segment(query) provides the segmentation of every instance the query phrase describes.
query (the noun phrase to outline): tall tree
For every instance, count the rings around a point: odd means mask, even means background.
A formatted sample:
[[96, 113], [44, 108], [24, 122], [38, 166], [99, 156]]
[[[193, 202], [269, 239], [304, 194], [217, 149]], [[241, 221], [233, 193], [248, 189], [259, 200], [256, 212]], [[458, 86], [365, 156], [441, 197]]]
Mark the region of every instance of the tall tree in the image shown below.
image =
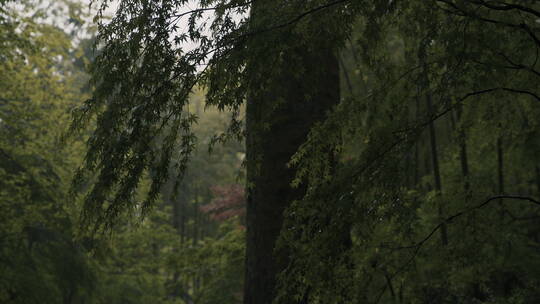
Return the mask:
[[[305, 194], [305, 187], [301, 185], [295, 188], [291, 186], [295, 176], [295, 170], [287, 165], [300, 146], [305, 142], [312, 127], [317, 123], [323, 121], [325, 117], [339, 101], [339, 69], [337, 59], [337, 50], [330, 45], [319, 45], [311, 41], [300, 44], [294, 42], [302, 39], [290, 28], [280, 36], [281, 41], [277, 42], [262, 35], [253, 40], [251, 48], [270, 47], [269, 43], [279, 43], [283, 49], [271, 50], [280, 53], [273, 63], [275, 78], [268, 82], [268, 87], [261, 90], [257, 81], [251, 81], [252, 85], [248, 99], [246, 114], [247, 123], [246, 128], [247, 134], [246, 143], [248, 172], [247, 209], [246, 220], [247, 228], [246, 269], [244, 303], [272, 303], [275, 293], [277, 275], [287, 266], [287, 252], [275, 252], [277, 239], [283, 225], [283, 213], [292, 201], [302, 199]], [[272, 21], [277, 6], [262, 3], [254, 5], [251, 21], [256, 29], [261, 24], [267, 24]], [[268, 65], [273, 64], [257, 56], [252, 59], [256, 65]], [[314, 27], [313, 20], [310, 25]]]
[[[110, 228], [118, 215], [133, 207], [131, 197], [145, 171], [152, 170], [153, 182], [142, 208], [151, 206], [169, 173], [171, 157], [178, 159], [176, 167], [179, 176], [183, 175], [195, 141], [191, 126], [197, 118], [188, 108], [188, 96], [196, 85], [206, 86], [208, 104], [232, 111], [230, 129], [216, 140], [241, 136], [244, 131], [239, 116], [242, 103], [248, 91], [246, 118], [248, 180], [247, 239], [246, 303], [270, 303], [274, 295], [275, 277], [287, 264], [284, 260], [279, 266], [273, 257], [273, 248], [281, 227], [282, 213], [291, 201], [303, 197], [302, 187], [293, 190], [290, 185], [295, 174], [287, 165], [291, 157], [307, 137], [310, 130], [339, 100], [339, 80], [337, 50], [348, 32], [337, 28], [347, 29], [351, 14], [343, 9], [346, 1], [326, 2], [285, 1], [252, 3], [247, 1], [203, 1], [199, 9], [183, 12], [185, 1], [166, 0], [162, 1], [121, 1], [116, 14], [110, 23], [101, 25], [97, 43], [103, 47], [94, 64], [93, 74], [94, 94], [76, 117], [75, 127], [96, 114], [98, 126], [90, 139], [85, 168], [79, 172], [77, 181], [81, 181], [92, 172], [97, 172], [97, 181], [86, 196], [86, 217]], [[205, 33], [201, 19], [204, 11], [214, 11], [210, 34]], [[182, 17], [188, 17], [188, 31], [184, 34], [175, 32]], [[191, 50], [184, 50], [182, 43], [189, 39], [198, 46]], [[101, 11], [105, 10], [108, 1], [104, 1]], [[201, 65], [207, 66], [201, 71], [197, 67]], [[250, 17], [244, 13], [251, 8]], [[164, 140], [157, 143], [157, 135]]]

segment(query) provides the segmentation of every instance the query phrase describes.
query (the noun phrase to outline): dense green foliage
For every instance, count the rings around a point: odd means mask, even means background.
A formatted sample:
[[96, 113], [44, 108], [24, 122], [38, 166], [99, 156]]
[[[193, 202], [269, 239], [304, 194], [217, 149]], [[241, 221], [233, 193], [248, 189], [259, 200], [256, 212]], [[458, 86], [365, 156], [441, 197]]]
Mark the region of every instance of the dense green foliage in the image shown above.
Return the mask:
[[[298, 181], [306, 180], [311, 187], [305, 199], [294, 204], [289, 210], [281, 242], [293, 252], [292, 263], [282, 276], [282, 298], [285, 303], [291, 294], [304, 295], [308, 290], [310, 302], [415, 303], [535, 303], [540, 299], [539, 284], [538, 201], [534, 199], [539, 193], [537, 137], [538, 105], [537, 39], [539, 7], [530, 1], [514, 1], [515, 7], [488, 1], [410, 1], [379, 7], [366, 7], [343, 55], [344, 88], [343, 101], [325, 123], [312, 131], [310, 138], [290, 162], [298, 168]], [[338, 152], [342, 160], [335, 169], [320, 151], [322, 145], [329, 145]]]
[[[275, 303], [539, 303], [540, 299], [540, 106], [538, 55], [540, 44], [540, 3], [532, 0], [416, 0], [404, 1], [342, 0], [282, 1], [204, 0], [191, 10], [187, 0], [121, 1], [112, 20], [102, 16], [112, 1], [103, 0], [97, 17], [96, 58], [90, 49], [91, 40], [78, 35], [85, 21], [78, 6], [67, 0], [70, 26], [60, 26], [47, 20], [54, 12], [27, 13], [39, 9], [25, 2], [19, 7], [0, 1], [0, 303], [238, 303], [242, 301], [245, 249], [242, 182], [250, 189], [253, 183], [242, 175], [245, 152], [241, 141], [248, 132], [273, 129], [267, 122], [295, 119], [267, 108], [246, 131], [244, 103], [257, 104], [257, 98], [275, 99], [275, 105], [291, 102], [307, 103], [317, 97], [299, 94], [281, 95], [292, 84], [299, 84], [297, 92], [310, 92], [320, 74], [306, 55], [331, 50], [338, 59], [341, 81], [341, 96], [324, 121], [317, 123], [287, 165], [297, 173], [291, 186], [305, 191], [305, 196], [287, 206], [277, 248], [287, 258], [279, 276]], [[248, 166], [256, 168], [264, 153], [254, 146]], [[72, 109], [76, 108], [70, 136], [66, 136]], [[91, 61], [89, 77], [85, 65]]]
[[2, 13], [0, 68], [0, 198], [1, 217], [0, 222], [1, 247], [0, 256], [1, 266], [0, 301], [4, 303], [56, 303], [86, 293], [92, 289], [94, 275], [84, 252], [72, 239], [74, 224], [74, 208], [68, 204], [67, 195], [71, 171], [76, 167], [75, 158], [82, 153], [81, 142], [72, 142], [70, 147], [59, 142], [61, 131], [69, 125], [68, 109], [84, 98], [75, 82], [77, 74], [81, 72], [71, 65], [62, 67], [59, 57], [68, 58], [75, 56], [68, 36], [56, 27], [23, 17], [27, 12], [23, 11], [18, 14], [9, 10]]
[[[307, 185], [307, 197], [289, 207], [280, 245], [291, 252], [290, 264], [281, 277], [281, 300], [306, 299], [312, 302], [398, 302], [536, 301], [538, 284], [538, 248], [537, 201], [532, 198], [538, 193], [536, 126], [539, 99], [537, 91], [538, 5], [532, 1], [391, 1], [387, 3], [374, 1], [278, 1], [262, 5], [251, 18], [233, 17], [247, 10], [249, 2], [203, 1], [200, 9], [178, 14], [184, 2], [135, 3], [124, 1], [113, 23], [102, 27], [100, 38], [109, 53], [98, 59], [98, 70], [94, 74], [97, 92], [89, 105], [102, 121], [122, 121], [113, 128], [102, 122], [93, 140], [107, 145], [94, 146], [87, 168], [99, 171], [108, 186], [97, 185], [87, 201], [114, 210], [113, 215], [125, 208], [126, 196], [137, 185], [133, 177], [149, 167], [163, 173], [173, 152], [188, 156], [192, 137], [184, 134], [177, 150], [173, 141], [166, 142], [158, 156], [143, 146], [168, 123], [173, 129], [166, 137], [175, 138], [190, 131], [191, 116], [179, 111], [187, 106], [187, 94], [196, 83], [207, 85], [207, 100], [221, 108], [238, 109], [255, 82], [261, 91], [279, 90], [279, 74], [292, 70], [301, 76], [304, 62], [281, 58], [282, 52], [299, 47], [315, 50], [330, 43], [342, 54], [343, 98], [324, 124], [317, 125], [289, 164], [297, 169], [297, 185]], [[199, 27], [204, 11], [214, 11], [210, 35]], [[181, 17], [189, 18], [188, 33], [174, 32]], [[182, 43], [189, 39], [199, 45], [191, 51], [182, 51]], [[242, 134], [236, 116], [232, 116], [231, 134]], [[164, 174], [153, 179], [157, 190]], [[133, 91], [141, 82], [151, 87]], [[208, 64], [202, 72], [197, 68], [202, 62]], [[105, 206], [101, 204], [108, 196], [112, 202]], [[167, 74], [167, 81], [153, 81]], [[150, 137], [139, 141], [140, 133]], [[154, 198], [151, 190], [148, 203]]]
[[[71, 111], [91, 95], [85, 66], [93, 59], [91, 32], [79, 3], [66, 1], [62, 11], [35, 3], [2, 3], [0, 14], [0, 303], [236, 303], [241, 295], [242, 284], [244, 231], [235, 211], [220, 221], [210, 220], [211, 214], [202, 211], [206, 205], [211, 206], [217, 200], [228, 199], [223, 194], [210, 191], [215, 186], [226, 188], [240, 181], [242, 148], [238, 142], [216, 148], [216, 154], [209, 155], [207, 151], [211, 136], [226, 126], [227, 117], [214, 110], [203, 113], [204, 101], [200, 91], [190, 97], [205, 124], [194, 130], [204, 143], [193, 155], [193, 166], [204, 166], [204, 170], [192, 171], [186, 175], [184, 193], [172, 196], [174, 183], [163, 188], [155, 211], [150, 216], [134, 218], [122, 217], [108, 234], [93, 234], [86, 229], [80, 229], [85, 223], [81, 217], [83, 202], [70, 192], [84, 191], [86, 185], [76, 189], [71, 186], [72, 176], [84, 158], [84, 140], [91, 129], [84, 129], [80, 136], [66, 136], [71, 120]], [[64, 19], [66, 10], [70, 12], [69, 18]]]

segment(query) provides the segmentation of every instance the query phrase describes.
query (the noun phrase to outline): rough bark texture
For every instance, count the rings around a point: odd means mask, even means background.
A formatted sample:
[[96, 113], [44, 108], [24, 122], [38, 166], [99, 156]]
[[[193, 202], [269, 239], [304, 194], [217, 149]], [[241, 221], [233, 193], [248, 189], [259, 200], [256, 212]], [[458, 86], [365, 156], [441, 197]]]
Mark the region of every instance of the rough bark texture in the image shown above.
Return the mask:
[[[270, 304], [275, 296], [276, 276], [286, 265], [286, 254], [274, 252], [274, 247], [282, 226], [284, 209], [294, 200], [301, 198], [305, 192], [300, 188], [293, 189], [290, 185], [295, 172], [286, 166], [291, 157], [305, 140], [308, 133], [314, 123], [323, 119], [325, 115], [339, 100], [339, 67], [337, 58], [330, 50], [311, 53], [298, 47], [290, 57], [301, 61], [305, 70], [299, 78], [294, 71], [282, 73], [277, 81], [279, 90], [270, 92], [262, 92], [253, 94], [247, 104], [246, 114], [247, 120], [247, 136], [246, 145], [248, 166], [247, 171], [248, 182], [246, 219], [247, 231], [246, 268], [244, 304]], [[311, 96], [311, 100], [305, 100], [306, 93]], [[264, 125], [268, 128], [260, 127]]]

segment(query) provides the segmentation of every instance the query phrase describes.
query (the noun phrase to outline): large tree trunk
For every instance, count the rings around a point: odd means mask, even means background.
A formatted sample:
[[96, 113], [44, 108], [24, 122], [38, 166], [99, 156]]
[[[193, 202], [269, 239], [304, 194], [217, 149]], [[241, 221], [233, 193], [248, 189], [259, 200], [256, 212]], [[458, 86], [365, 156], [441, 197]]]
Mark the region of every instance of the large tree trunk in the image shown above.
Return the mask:
[[[247, 132], [246, 144], [247, 158], [247, 209], [246, 220], [247, 232], [246, 269], [244, 299], [244, 304], [270, 304], [275, 296], [276, 275], [286, 267], [287, 260], [285, 252], [278, 253], [273, 250], [282, 226], [284, 209], [294, 200], [302, 198], [304, 191], [301, 187], [293, 189], [290, 184], [294, 175], [294, 170], [288, 168], [286, 164], [304, 141], [314, 123], [323, 119], [325, 115], [339, 100], [339, 67], [336, 55], [330, 50], [319, 50], [315, 53], [309, 53], [306, 48], [297, 47], [292, 50], [287, 50], [286, 58], [283, 63], [284, 67], [295, 65], [289, 60], [299, 60], [305, 71], [300, 75], [289, 69], [285, 69], [275, 81], [279, 89], [265, 92], [252, 92], [246, 108]], [[311, 96], [311, 100], [304, 100], [307, 94]]]

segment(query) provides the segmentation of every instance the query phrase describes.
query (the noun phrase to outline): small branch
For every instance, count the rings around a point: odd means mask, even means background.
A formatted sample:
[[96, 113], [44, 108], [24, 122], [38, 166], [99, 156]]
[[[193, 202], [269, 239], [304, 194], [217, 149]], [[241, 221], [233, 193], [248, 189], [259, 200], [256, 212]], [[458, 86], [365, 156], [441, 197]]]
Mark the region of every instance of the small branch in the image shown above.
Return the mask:
[[528, 7], [516, 4], [502, 3], [499, 4], [501, 5], [495, 5], [482, 0], [479, 1], [467, 0], [471, 3], [477, 4], [493, 10], [506, 11], [513, 10], [517, 10], [528, 13], [540, 18], [540, 12]]
[[540, 76], [540, 72], [538, 71], [537, 71], [531, 67], [518, 63], [513, 62], [509, 57], [504, 54], [505, 53], [500, 52], [499, 55], [505, 59], [509, 64], [513, 66], [509, 68], [522, 69], [524, 69], [533, 73], [537, 75], [538, 76]]
[[434, 115], [426, 121], [422, 122], [417, 125], [394, 131], [394, 134], [409, 132], [414, 129], [422, 128], [426, 126], [432, 122], [437, 120], [444, 116], [450, 112], [456, 107], [462, 104], [466, 100], [471, 97], [488, 93], [492, 93], [496, 91], [504, 91], [528, 95], [532, 97], [538, 101], [540, 101], [540, 96], [536, 93], [524, 90], [502, 87], [495, 88], [491, 88], [472, 92], [466, 94], [456, 101], [456, 103], [452, 105], [440, 112]]
[[186, 16], [208, 11], [212, 11], [220, 9], [231, 9], [243, 7], [252, 4], [252, 1], [247, 1], [247, 2], [235, 5], [230, 5], [230, 3], [225, 5], [220, 5], [212, 7], [206, 7], [194, 9], [178, 14], [177, 14], [170, 16], [176, 18], [172, 20], [169, 24], [173, 24], [180, 19], [185, 16]]
[[522, 90], [510, 88], [500, 88], [501, 90], [516, 93], [525, 94], [530, 96], [534, 98], [538, 101], [540, 101], [540, 96], [537, 94], [526, 90]]
[[436, 0], [434, 1], [444, 3], [452, 8], [456, 11], [453, 12], [445, 9], [445, 11], [464, 17], [469, 17], [481, 21], [511, 28], [519, 29], [525, 31], [534, 41], [537, 46], [540, 46], [540, 40], [527, 24], [523, 23], [518, 24], [510, 23], [503, 21], [495, 19], [487, 18], [479, 15], [474, 12], [467, 11], [467, 10], [458, 6], [457, 4], [450, 0]]
[[425, 243], [444, 225], [465, 214], [483, 207], [494, 201], [502, 199], [508, 199], [523, 200], [540, 206], [540, 201], [537, 200], [530, 197], [525, 196], [513, 195], [498, 195], [489, 198], [480, 204], [469, 208], [455, 214], [447, 218], [436, 226], [426, 237], [417, 243], [409, 246], [407, 246], [392, 248], [390, 248], [394, 250], [407, 249], [414, 249], [412, 248], [418, 249]]
[[306, 17], [321, 10], [326, 9], [349, 1], [351, 0], [335, 0], [337, 1], [330, 2], [326, 4], [313, 8], [302, 13], [298, 15], [294, 18], [286, 22], [258, 30], [252, 32], [248, 32], [244, 34], [239, 37], [240, 38], [247, 36], [251, 36], [267, 32], [274, 30], [283, 28], [294, 24], [300, 21]]
[[[540, 201], [537, 200], [530, 197], [515, 195], [499, 195], [488, 198], [480, 204], [464, 210], [453, 215], [449, 217], [442, 222], [437, 225], [426, 237], [419, 242], [415, 244], [408, 246], [390, 248], [385, 246], [381, 246], [392, 250], [410, 249], [414, 249], [409, 259], [398, 269], [389, 277], [392, 279], [397, 275], [403, 271], [414, 261], [422, 246], [444, 225], [450, 222], [456, 218], [469, 212], [483, 207], [494, 201], [502, 199], [512, 199], [528, 201], [539, 206], [540, 206]], [[377, 302], [385, 291], [387, 287], [386, 283], [378, 296]]]

